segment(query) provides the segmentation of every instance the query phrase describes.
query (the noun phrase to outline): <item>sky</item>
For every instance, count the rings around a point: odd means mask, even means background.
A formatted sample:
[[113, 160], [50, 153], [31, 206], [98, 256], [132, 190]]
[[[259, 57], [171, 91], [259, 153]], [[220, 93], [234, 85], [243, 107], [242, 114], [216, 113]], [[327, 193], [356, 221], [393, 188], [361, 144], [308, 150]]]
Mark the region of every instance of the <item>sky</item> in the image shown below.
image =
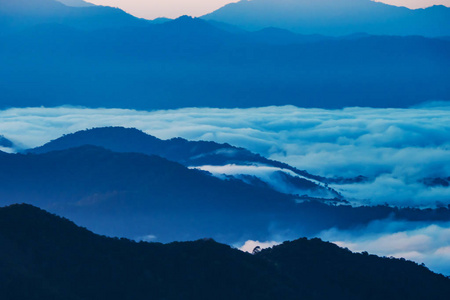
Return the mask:
[[[229, 3], [238, 2], [238, 0], [163, 0], [165, 1], [157, 0], [85, 0], [98, 5], [104, 5], [118, 7], [138, 17], [153, 19], [160, 17], [176, 18], [182, 15], [201, 16], [216, 10]], [[421, 8], [439, 4], [450, 6], [450, 0], [383, 0], [382, 2], [399, 6], [405, 6], [411, 8]]]
[[165, 1], [157, 0], [86, 0], [89, 2], [99, 5], [106, 5], [120, 8], [135, 16], [150, 19], [161, 17], [175, 18], [183, 15], [200, 16], [209, 13], [222, 7], [223, 6], [232, 2], [238, 2], [238, 0], [163, 0]]

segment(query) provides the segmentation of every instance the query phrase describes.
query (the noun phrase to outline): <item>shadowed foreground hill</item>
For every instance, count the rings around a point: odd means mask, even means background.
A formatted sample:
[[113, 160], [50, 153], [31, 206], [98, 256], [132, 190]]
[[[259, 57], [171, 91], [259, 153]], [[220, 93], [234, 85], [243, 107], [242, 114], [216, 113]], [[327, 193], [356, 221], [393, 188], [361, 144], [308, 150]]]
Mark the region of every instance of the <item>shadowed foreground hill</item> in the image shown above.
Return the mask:
[[138, 243], [123, 239], [115, 239], [98, 236], [68, 221], [29, 205], [16, 205], [0, 209], [0, 297], [4, 299], [112, 299], [302, 299], [446, 299], [450, 290], [450, 280], [414, 263], [402, 260], [382, 258], [370, 255], [356, 254], [320, 240], [299, 240], [282, 244], [254, 255], [247, 254], [210, 240], [170, 244]]

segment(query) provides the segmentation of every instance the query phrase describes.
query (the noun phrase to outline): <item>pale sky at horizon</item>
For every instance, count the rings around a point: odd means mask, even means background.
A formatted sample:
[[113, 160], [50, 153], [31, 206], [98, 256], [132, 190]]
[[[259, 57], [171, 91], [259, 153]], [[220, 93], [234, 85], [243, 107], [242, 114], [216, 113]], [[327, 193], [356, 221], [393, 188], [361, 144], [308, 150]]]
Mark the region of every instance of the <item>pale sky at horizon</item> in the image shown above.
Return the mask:
[[[98, 5], [104, 5], [118, 7], [135, 16], [148, 19], [154, 19], [160, 17], [176, 18], [182, 15], [199, 16], [209, 13], [229, 3], [240, 1], [238, 0], [85, 0]], [[381, 2], [399, 6], [405, 6], [413, 9], [426, 7], [434, 5], [445, 5], [450, 7], [450, 0], [382, 0]]]

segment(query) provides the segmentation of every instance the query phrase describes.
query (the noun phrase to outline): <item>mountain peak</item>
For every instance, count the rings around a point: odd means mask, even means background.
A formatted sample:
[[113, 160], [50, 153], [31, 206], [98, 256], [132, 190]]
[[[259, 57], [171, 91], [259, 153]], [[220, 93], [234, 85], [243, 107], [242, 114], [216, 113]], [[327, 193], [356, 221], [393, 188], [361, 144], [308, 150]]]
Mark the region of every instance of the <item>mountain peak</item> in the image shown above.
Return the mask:
[[253, 0], [232, 3], [203, 17], [207, 20], [211, 20], [229, 23], [245, 29], [254, 31], [267, 27], [277, 27], [291, 30], [297, 33], [306, 34], [317, 34], [337, 36], [346, 35], [356, 32], [364, 32], [377, 35], [407, 35], [444, 36], [450, 32], [450, 8], [442, 7], [436, 7], [414, 10], [404, 7], [395, 6], [369, 0], [318, 0], [314, 1], [304, 0]]
[[195, 30], [195, 33], [198, 34], [205, 30], [210, 30], [219, 31], [219, 29], [214, 26], [210, 24], [206, 21], [200, 18], [195, 18], [187, 15], [183, 15], [176, 19], [165, 22], [161, 24], [167, 28], [174, 27], [183, 27], [183, 30]]
[[81, 0], [57, 0], [57, 1], [62, 3], [67, 6], [76, 7], [88, 7], [95, 6], [94, 4]]
[[181, 299], [180, 294], [185, 299], [325, 299], [430, 299], [439, 300], [447, 299], [450, 291], [449, 279], [431, 272], [424, 267], [404, 260], [383, 258], [365, 253], [357, 254], [317, 239], [301, 239], [276, 246], [253, 255], [242, 252], [227, 245], [218, 243], [211, 239], [203, 239], [191, 242], [174, 242], [169, 244], [151, 243], [138, 243], [125, 239], [110, 238], [99, 236], [69, 221], [30, 205], [14, 205], [0, 209], [0, 236], [2, 248], [0, 263], [5, 284], [0, 290], [0, 297], [10, 299], [100, 299]]
[[33, 14], [44, 14], [53, 13], [57, 11], [65, 8], [65, 5], [58, 1], [54, 0], [12, 0], [14, 1], [8, 0], [0, 0], [0, 12], [6, 12], [16, 14], [26, 14], [24, 13]]
[[59, 1], [55, 0], [0, 0], [0, 14], [6, 17], [4, 22], [2, 22], [3, 27], [3, 31], [11, 30], [16, 31], [42, 24], [59, 24], [68, 26], [79, 29], [92, 30], [107, 28], [113, 28], [143, 26], [148, 25], [149, 22], [132, 16], [117, 8], [91, 5], [81, 0], [63, 0]]

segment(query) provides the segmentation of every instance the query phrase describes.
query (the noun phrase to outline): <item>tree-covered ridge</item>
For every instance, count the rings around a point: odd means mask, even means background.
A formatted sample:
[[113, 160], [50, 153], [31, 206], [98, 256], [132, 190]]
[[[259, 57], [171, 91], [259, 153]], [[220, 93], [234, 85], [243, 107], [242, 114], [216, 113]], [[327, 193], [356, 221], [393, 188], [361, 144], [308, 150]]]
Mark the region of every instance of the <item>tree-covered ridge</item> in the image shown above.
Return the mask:
[[291, 238], [302, 236], [312, 236], [330, 228], [350, 229], [368, 224], [372, 221], [385, 219], [417, 221], [450, 221], [450, 209], [444, 208], [426, 210], [388, 207], [389, 206], [366, 207], [336, 206], [308, 200], [297, 204], [297, 197], [274, 191], [263, 185], [250, 185], [236, 179], [220, 180], [202, 171], [189, 169], [182, 165], [157, 156], [151, 156], [140, 153], [120, 153], [93, 146], [84, 146], [76, 148], [39, 154], [0, 154], [0, 203], [4, 205], [18, 203], [28, 203], [69, 218], [95, 232], [111, 236], [121, 236], [136, 239], [150, 235], [156, 236], [158, 241], [193, 240], [208, 236], [225, 243], [234, 243], [251, 239], [268, 240], [274, 232], [284, 232]]
[[15, 205], [0, 209], [0, 248], [2, 252], [0, 259], [0, 296], [5, 299], [185, 299], [331, 299], [445, 299], [450, 291], [450, 280], [412, 262], [396, 259], [381, 258], [366, 254], [355, 254], [331, 244], [316, 239], [312, 240], [300, 239], [251, 255], [207, 239], [190, 242], [163, 244], [142, 242], [138, 243], [128, 240], [98, 236], [66, 220], [29, 205]]
[[258, 154], [252, 152], [244, 148], [233, 146], [227, 143], [222, 144], [210, 141], [192, 141], [181, 138], [174, 138], [166, 140], [159, 139], [151, 135], [145, 133], [135, 128], [113, 127], [100, 127], [80, 131], [62, 136], [36, 148], [26, 150], [27, 153], [41, 154], [53, 151], [63, 150], [88, 145], [98, 146], [116, 152], [130, 152], [141, 153], [149, 155], [157, 155], [172, 161], [178, 162], [186, 166], [214, 165], [237, 164], [261, 164], [290, 170], [302, 176], [319, 181], [328, 179], [310, 174], [303, 170], [299, 170], [287, 164], [281, 162], [268, 159]]

